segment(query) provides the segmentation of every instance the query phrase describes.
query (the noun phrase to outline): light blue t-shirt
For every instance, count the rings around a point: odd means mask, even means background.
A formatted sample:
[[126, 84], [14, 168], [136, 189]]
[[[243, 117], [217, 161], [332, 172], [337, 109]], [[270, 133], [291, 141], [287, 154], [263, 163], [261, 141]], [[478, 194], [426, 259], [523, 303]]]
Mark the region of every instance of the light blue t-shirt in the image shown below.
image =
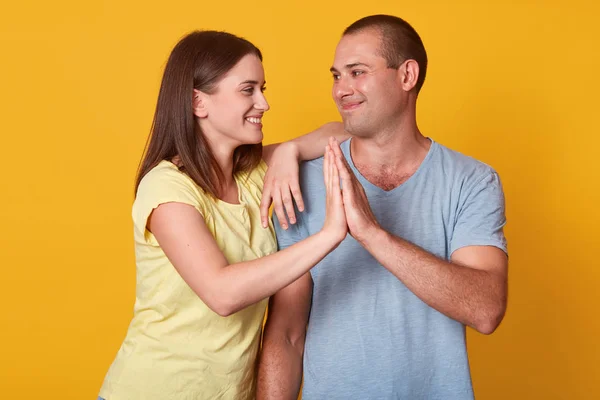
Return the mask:
[[[464, 325], [442, 314], [424, 303], [349, 235], [337, 248], [311, 270], [314, 286], [304, 356], [304, 373], [303, 400], [365, 399], [448, 400], [474, 399], [466, 347]], [[364, 188], [375, 216], [385, 230], [418, 246], [447, 261], [455, 250], [469, 245], [491, 245], [506, 251], [506, 241], [502, 231], [505, 224], [504, 197], [499, 177], [492, 168], [476, 160], [449, 149], [433, 141], [428, 154], [415, 174], [397, 188], [387, 192], [372, 184], [359, 173], [351, 160], [349, 140], [341, 144], [342, 150], [354, 173]], [[306, 207], [304, 212], [298, 214], [297, 223], [284, 232], [276, 220], [277, 237], [281, 250], [321, 230], [325, 215], [325, 191], [322, 173], [323, 158], [301, 164], [301, 187]]]

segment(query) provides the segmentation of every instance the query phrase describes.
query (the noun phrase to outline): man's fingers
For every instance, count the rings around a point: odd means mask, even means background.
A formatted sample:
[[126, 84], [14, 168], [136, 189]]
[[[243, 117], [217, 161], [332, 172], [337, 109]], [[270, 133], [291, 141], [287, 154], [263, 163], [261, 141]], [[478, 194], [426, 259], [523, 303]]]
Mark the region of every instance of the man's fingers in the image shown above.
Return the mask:
[[341, 183], [342, 185], [341, 190], [343, 203], [345, 207], [351, 207], [354, 203], [354, 193], [355, 189], [354, 184], [355, 177], [353, 173], [349, 170], [346, 164], [344, 164], [340, 158], [336, 156], [335, 159], [335, 165], [341, 179]]
[[339, 144], [335, 138], [330, 138], [330, 144], [332, 149], [334, 153], [337, 157], [342, 157], [343, 159], [343, 154], [339, 145]]
[[351, 170], [350, 166], [347, 161], [343, 154], [339, 145], [339, 143], [336, 138], [331, 138], [332, 146], [331, 146], [334, 153], [336, 157], [340, 159], [348, 170], [349, 171]]
[[334, 158], [335, 158], [335, 163], [339, 172], [340, 176], [349, 180], [351, 179], [351, 175], [353, 175], [350, 171], [348, 165], [344, 162], [345, 160], [343, 156], [343, 155], [338, 156], [337, 154]]
[[336, 164], [333, 164], [332, 167], [332, 181], [333, 190], [337, 199], [341, 200], [342, 198], [341, 194], [340, 181], [340, 177], [338, 169]]

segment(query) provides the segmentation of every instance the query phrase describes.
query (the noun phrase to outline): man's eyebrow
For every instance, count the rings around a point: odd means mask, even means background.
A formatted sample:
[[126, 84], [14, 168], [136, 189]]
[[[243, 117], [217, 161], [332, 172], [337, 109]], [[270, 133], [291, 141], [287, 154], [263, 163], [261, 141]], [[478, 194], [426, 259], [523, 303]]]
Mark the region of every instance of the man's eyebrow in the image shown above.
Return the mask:
[[361, 62], [357, 62], [355, 63], [348, 64], [344, 67], [347, 69], [350, 69], [359, 66], [370, 67], [369, 65]]
[[[346, 69], [351, 69], [358, 66], [370, 67], [369, 65], [361, 62], [358, 62], [354, 63], [347, 64], [343, 67]], [[335, 72], [339, 72], [335, 67], [331, 67], [330, 70], [330, 72], [334, 73]]]

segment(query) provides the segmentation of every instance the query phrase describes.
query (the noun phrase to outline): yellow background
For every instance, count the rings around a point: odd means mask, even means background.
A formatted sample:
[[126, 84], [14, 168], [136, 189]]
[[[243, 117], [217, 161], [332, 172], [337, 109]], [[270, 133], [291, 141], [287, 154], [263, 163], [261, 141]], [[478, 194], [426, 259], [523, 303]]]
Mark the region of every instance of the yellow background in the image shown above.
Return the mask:
[[326, 1], [123, 1], [23, 1], [3, 4], [0, 11], [0, 100], [2, 159], [0, 170], [0, 258], [2, 265], [0, 300], [0, 397], [8, 399], [93, 399], [126, 331], [134, 302], [134, 265], [130, 211], [135, 171], [150, 127], [162, 69], [172, 47], [184, 33], [197, 28], [223, 29], [246, 37], [263, 49], [271, 110], [265, 120], [265, 143], [290, 139], [338, 116], [330, 96], [331, 77], [328, 71], [338, 37], [345, 26], [364, 15], [389, 12], [403, 17], [414, 25], [423, 38], [430, 58], [428, 77], [419, 100], [419, 121], [422, 131], [443, 144], [484, 161], [499, 170], [506, 191], [510, 253], [510, 290], [508, 314], [497, 332], [488, 337], [469, 331], [469, 350], [477, 399], [599, 399], [600, 354], [598, 229], [600, 225], [599, 129], [600, 57], [600, 7], [590, 0], [488, 1]]

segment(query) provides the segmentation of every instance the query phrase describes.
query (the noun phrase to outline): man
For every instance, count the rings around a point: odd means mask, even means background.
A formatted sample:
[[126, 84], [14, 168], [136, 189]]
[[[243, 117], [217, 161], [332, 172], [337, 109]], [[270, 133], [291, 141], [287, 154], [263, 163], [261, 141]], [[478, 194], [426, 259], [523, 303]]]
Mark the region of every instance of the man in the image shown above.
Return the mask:
[[[465, 324], [487, 335], [497, 328], [505, 313], [507, 292], [507, 256], [503, 227], [505, 223], [503, 191], [497, 173], [486, 165], [449, 149], [422, 135], [416, 124], [416, 100], [425, 78], [427, 58], [421, 39], [409, 24], [397, 17], [377, 15], [361, 19], [346, 29], [337, 47], [333, 67], [333, 96], [351, 139], [340, 146], [332, 142], [342, 183], [344, 206], [350, 235], [312, 271], [271, 298], [259, 369], [258, 399], [296, 399], [304, 372], [303, 399], [473, 399], [473, 394], [465, 342]], [[285, 248], [321, 228], [325, 215], [325, 200], [322, 174], [323, 158], [301, 165], [301, 184], [305, 199], [305, 212], [299, 213], [297, 223], [283, 231], [276, 222], [279, 246]]]

